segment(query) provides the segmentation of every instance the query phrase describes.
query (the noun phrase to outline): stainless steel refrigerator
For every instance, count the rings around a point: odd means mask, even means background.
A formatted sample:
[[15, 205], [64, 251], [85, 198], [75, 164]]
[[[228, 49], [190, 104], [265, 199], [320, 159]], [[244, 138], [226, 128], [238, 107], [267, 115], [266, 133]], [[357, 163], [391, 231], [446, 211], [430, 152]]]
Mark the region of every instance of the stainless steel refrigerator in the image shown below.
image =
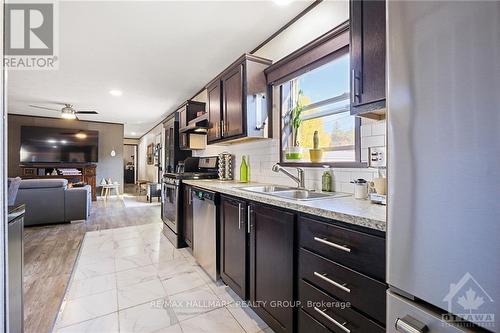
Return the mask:
[[500, 1], [395, 1], [387, 1], [388, 78], [387, 91], [388, 125], [388, 169], [389, 175], [387, 249], [388, 310], [387, 331], [394, 332], [459, 332], [478, 329], [471, 322], [493, 332], [500, 332]]

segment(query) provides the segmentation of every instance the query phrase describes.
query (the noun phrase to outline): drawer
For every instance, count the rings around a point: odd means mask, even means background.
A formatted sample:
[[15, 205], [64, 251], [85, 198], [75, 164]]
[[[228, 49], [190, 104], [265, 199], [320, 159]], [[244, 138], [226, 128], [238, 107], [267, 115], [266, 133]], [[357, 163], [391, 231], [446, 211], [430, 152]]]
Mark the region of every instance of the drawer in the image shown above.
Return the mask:
[[299, 244], [300, 246], [320, 255], [364, 274], [385, 282], [385, 239], [375, 236], [304, 217], [299, 217]]
[[303, 280], [299, 280], [299, 299], [301, 303], [301, 307], [312, 317], [330, 330], [337, 333], [382, 333], [386, 330], [376, 323], [350, 307], [348, 302], [342, 302], [337, 299], [330, 296], [316, 288]]
[[329, 330], [322, 324], [308, 314], [302, 309], [299, 309], [298, 314], [298, 326], [297, 333], [312, 333], [310, 332], [319, 333], [330, 333], [331, 331]]
[[366, 314], [381, 323], [385, 323], [386, 286], [382, 283], [313, 253], [305, 249], [300, 249], [299, 254], [299, 278], [308, 281], [313, 285], [320, 288], [336, 298], [350, 302], [353, 307]]

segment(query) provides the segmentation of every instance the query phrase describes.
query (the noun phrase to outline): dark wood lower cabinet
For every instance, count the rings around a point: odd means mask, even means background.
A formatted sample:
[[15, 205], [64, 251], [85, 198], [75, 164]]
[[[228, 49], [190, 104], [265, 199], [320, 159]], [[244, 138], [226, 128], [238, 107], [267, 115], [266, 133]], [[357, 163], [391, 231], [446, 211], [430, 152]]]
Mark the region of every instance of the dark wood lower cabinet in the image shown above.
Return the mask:
[[220, 209], [220, 277], [241, 298], [249, 301], [253, 309], [269, 326], [275, 333], [319, 333], [336, 332], [383, 333], [385, 324], [385, 303], [386, 285], [383, 281], [382, 269], [385, 265], [385, 238], [368, 231], [352, 230], [324, 220], [317, 220], [288, 210], [231, 197], [221, 194]]
[[220, 271], [221, 279], [239, 296], [243, 299], [247, 298], [247, 241], [247, 223], [246, 214], [247, 210], [245, 201], [231, 198], [225, 196], [221, 196], [220, 208], [221, 236], [221, 254]]
[[293, 307], [294, 255], [294, 227], [295, 217], [293, 213], [256, 204], [249, 205], [250, 213], [250, 259], [250, 293], [249, 298], [252, 303], [257, 314], [276, 332], [293, 332], [293, 317], [294, 311]]
[[184, 239], [187, 245], [191, 248], [193, 247], [193, 211], [191, 193], [192, 187], [189, 185], [183, 185], [183, 201], [184, 205], [183, 210], [183, 233]]
[[330, 330], [337, 333], [344, 333], [348, 332], [353, 333], [382, 333], [386, 330], [377, 323], [364, 316], [350, 307], [350, 303], [333, 297], [303, 280], [300, 280], [298, 288], [299, 296], [302, 306], [302, 310], [306, 312], [317, 321]]
[[318, 321], [312, 317], [302, 309], [299, 309], [298, 314], [298, 327], [297, 331], [300, 333], [330, 333], [331, 331], [329, 330], [322, 324]]

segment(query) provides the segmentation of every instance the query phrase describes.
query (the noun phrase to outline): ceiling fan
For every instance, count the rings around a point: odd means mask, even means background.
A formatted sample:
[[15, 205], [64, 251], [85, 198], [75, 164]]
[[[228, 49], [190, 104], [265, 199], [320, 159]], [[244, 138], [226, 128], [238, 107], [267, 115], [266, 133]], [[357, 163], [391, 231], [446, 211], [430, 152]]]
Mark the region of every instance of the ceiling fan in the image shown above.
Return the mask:
[[30, 107], [47, 110], [53, 111], [57, 111], [61, 113], [61, 118], [66, 119], [75, 119], [79, 120], [79, 119], [76, 114], [98, 114], [98, 112], [93, 110], [76, 110], [73, 106], [72, 104], [66, 103], [62, 103], [60, 104], [64, 106], [60, 109], [50, 108], [42, 106], [34, 105], [29, 105]]

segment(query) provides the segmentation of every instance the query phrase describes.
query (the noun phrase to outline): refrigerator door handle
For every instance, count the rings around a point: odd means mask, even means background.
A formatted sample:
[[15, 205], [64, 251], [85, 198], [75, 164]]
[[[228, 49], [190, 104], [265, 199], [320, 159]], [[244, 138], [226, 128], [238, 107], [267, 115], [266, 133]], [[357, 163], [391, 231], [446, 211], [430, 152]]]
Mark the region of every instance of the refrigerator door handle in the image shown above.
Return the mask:
[[395, 323], [395, 327], [397, 332], [406, 333], [424, 333], [428, 331], [426, 325], [418, 321], [412, 317], [408, 315], [406, 315], [406, 316], [402, 318], [398, 318]]

